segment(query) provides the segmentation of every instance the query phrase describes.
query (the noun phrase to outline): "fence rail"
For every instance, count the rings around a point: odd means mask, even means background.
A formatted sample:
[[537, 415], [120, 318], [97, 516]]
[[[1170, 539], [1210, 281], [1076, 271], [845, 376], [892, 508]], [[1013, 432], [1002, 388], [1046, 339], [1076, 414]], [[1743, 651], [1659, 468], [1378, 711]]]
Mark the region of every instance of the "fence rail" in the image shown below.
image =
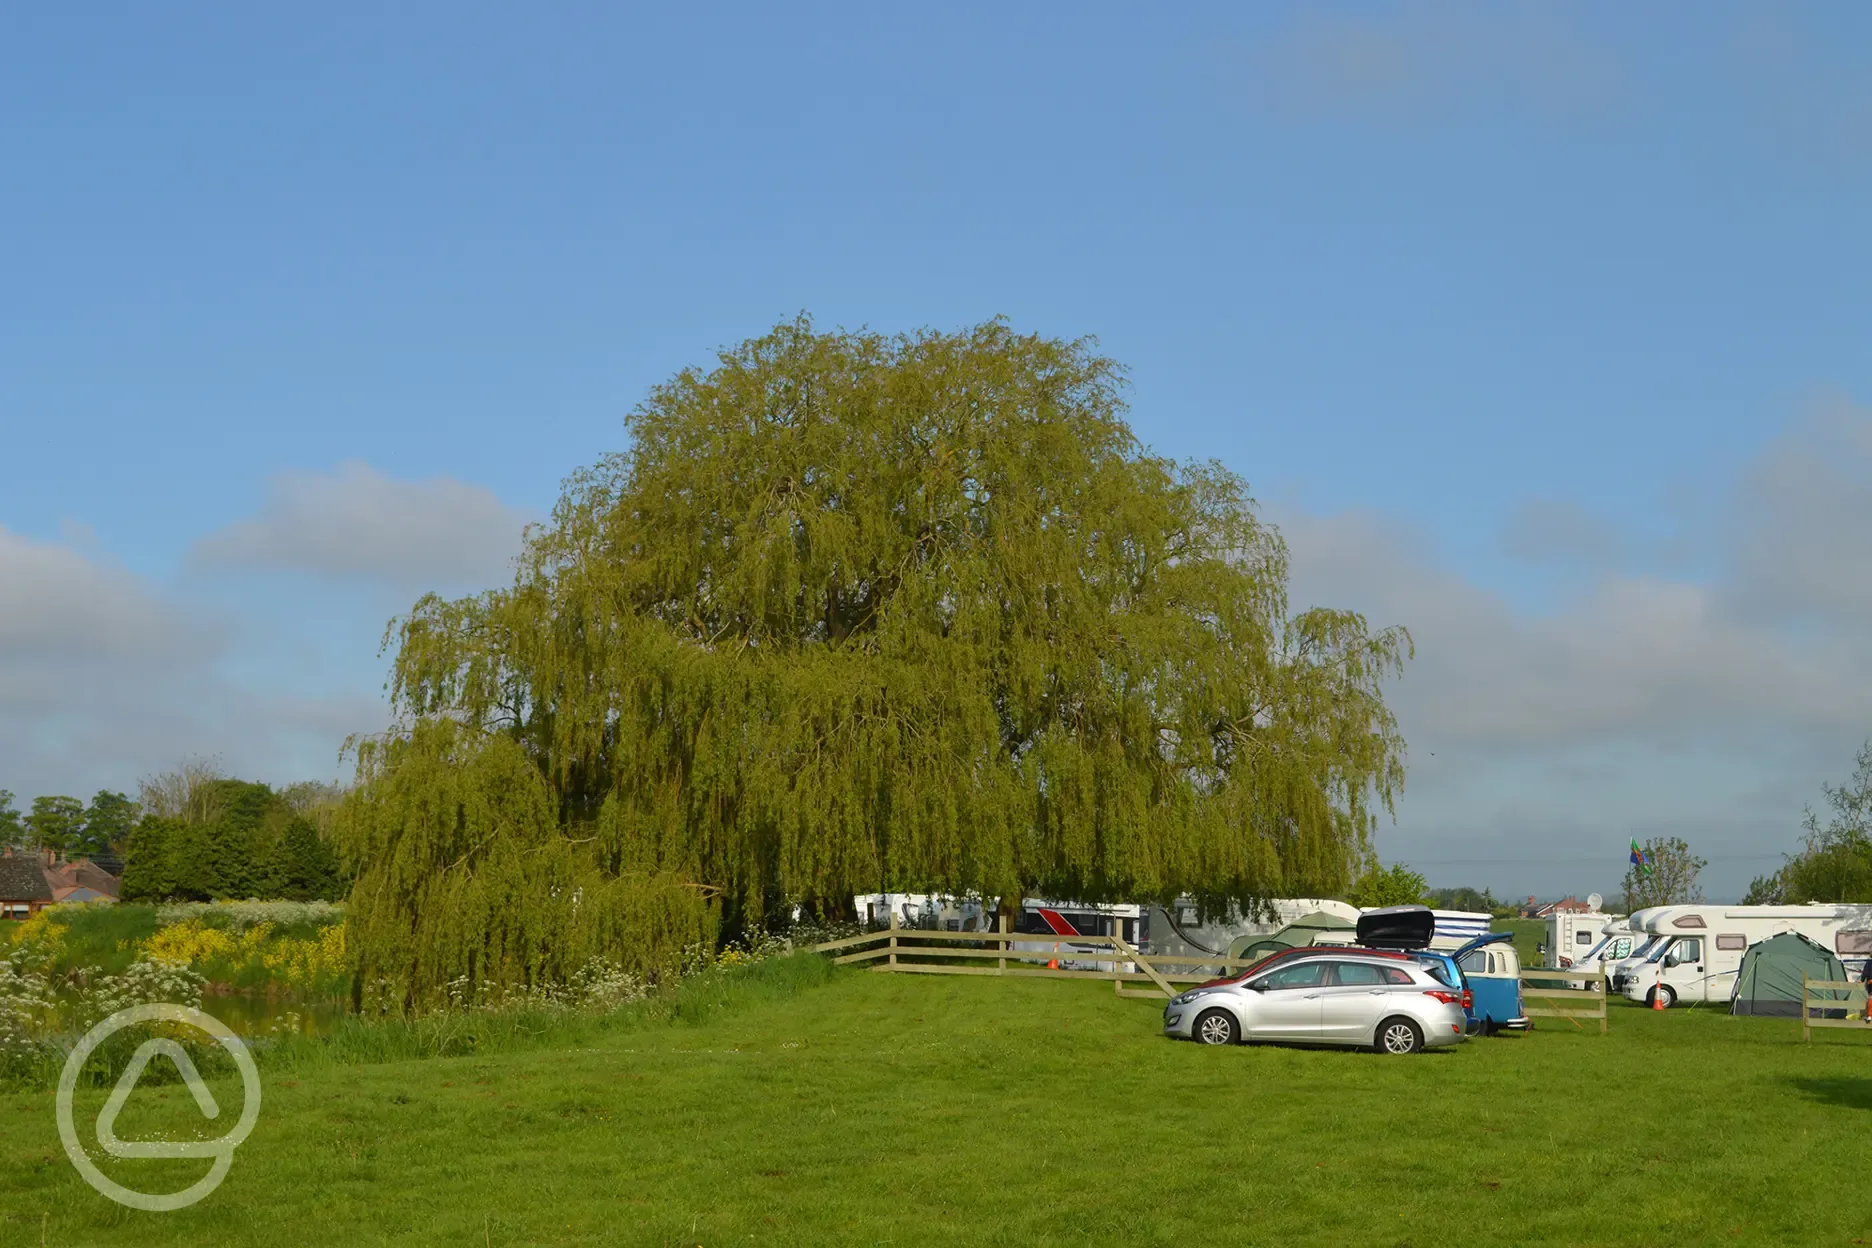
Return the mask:
[[[1521, 994], [1524, 1000], [1523, 1012], [1530, 1018], [1541, 1017], [1566, 1019], [1578, 1026], [1593, 1020], [1598, 1021], [1600, 1034], [1606, 1034], [1608, 1025], [1606, 977], [1603, 972], [1539, 968], [1524, 968], [1519, 975]], [[1587, 985], [1583, 987], [1558, 987], [1536, 982], [1560, 980]], [[1530, 998], [1554, 1003], [1546, 1006], [1529, 1006], [1524, 1002]], [[1585, 1009], [1558, 1008], [1570, 1001], [1587, 1004]]]
[[[902, 927], [894, 913], [888, 928], [814, 945], [817, 952], [832, 954], [837, 964], [869, 964], [872, 971], [887, 973], [1005, 976], [1110, 981], [1118, 997], [1163, 1000], [1174, 996], [1182, 989], [1255, 964], [1261, 960], [1210, 956], [1146, 954], [1117, 935], [1069, 935], [1009, 931], [1005, 916], [993, 931], [941, 931]], [[1554, 1003], [1546, 1007], [1525, 1007], [1527, 1016], [1568, 1019], [1576, 1025], [1596, 1020], [1602, 1035], [1607, 1030], [1605, 976], [1600, 972], [1535, 968], [1520, 972], [1522, 996]], [[1556, 980], [1587, 986], [1559, 988], [1529, 982]], [[1088, 968], [1062, 967], [1061, 961], [1090, 961], [1101, 965]], [[1575, 1001], [1589, 1008], [1559, 1008]]]
[[1866, 984], [1847, 981], [1810, 980], [1803, 971], [1801, 1007], [1802, 1039], [1808, 1041], [1814, 1028], [1849, 1028], [1863, 1031], [1872, 1030], [1872, 1009], [1868, 1009]]

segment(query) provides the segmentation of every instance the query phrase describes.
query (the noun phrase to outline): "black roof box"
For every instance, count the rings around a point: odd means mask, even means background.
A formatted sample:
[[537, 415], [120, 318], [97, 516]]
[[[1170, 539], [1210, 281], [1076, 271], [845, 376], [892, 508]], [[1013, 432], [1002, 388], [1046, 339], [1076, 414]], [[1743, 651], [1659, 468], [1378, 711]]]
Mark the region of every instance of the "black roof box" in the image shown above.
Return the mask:
[[1419, 950], [1429, 947], [1436, 921], [1430, 908], [1423, 906], [1396, 906], [1365, 911], [1359, 917], [1356, 929], [1357, 943], [1371, 948], [1395, 950]]

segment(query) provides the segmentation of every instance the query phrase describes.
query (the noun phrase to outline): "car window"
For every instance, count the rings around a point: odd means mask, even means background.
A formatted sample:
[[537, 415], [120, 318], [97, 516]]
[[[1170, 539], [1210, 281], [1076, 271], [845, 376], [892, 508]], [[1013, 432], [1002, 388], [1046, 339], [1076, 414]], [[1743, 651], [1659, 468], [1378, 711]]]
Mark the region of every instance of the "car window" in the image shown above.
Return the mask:
[[1434, 978], [1439, 982], [1450, 987], [1456, 987], [1447, 964], [1440, 960], [1423, 960], [1418, 963]]
[[1701, 959], [1701, 944], [1700, 939], [1684, 939], [1677, 942], [1673, 950], [1679, 962], [1694, 962]]
[[1409, 974], [1401, 968], [1391, 967], [1382, 968], [1386, 983], [1396, 985], [1410, 985], [1414, 983]]
[[1389, 982], [1385, 973], [1388, 968], [1368, 964], [1350, 963], [1335, 963], [1334, 967], [1336, 974], [1336, 982], [1343, 986], [1377, 986]]
[[1276, 970], [1267, 975], [1261, 982], [1268, 989], [1289, 989], [1319, 986], [1323, 982], [1328, 963], [1316, 960], [1304, 960]]

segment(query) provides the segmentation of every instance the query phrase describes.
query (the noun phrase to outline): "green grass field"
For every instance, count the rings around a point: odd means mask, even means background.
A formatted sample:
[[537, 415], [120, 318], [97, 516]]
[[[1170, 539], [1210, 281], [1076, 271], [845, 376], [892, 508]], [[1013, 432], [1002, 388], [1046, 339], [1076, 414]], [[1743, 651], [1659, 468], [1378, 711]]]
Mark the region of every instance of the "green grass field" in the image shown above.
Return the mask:
[[[1831, 1033], [1803, 1046], [1796, 1021], [1737, 1019], [1699, 1009], [1654, 1013], [1616, 1002], [1609, 1037], [1560, 1027], [1399, 1060], [1356, 1052], [1264, 1048], [1208, 1049], [1159, 1038], [1160, 1007], [1088, 983], [789, 971], [769, 964], [747, 990], [694, 999], [673, 1015], [490, 1055], [267, 1070], [260, 1123], [218, 1192], [190, 1210], [152, 1215], [117, 1208], [85, 1188], [59, 1148], [50, 1093], [0, 1095], [0, 1245], [94, 1245], [1125, 1244], [1854, 1244], [1872, 1239], [1872, 1207], [1862, 1183], [1872, 1123], [1872, 1051], [1864, 1036]], [[201, 1119], [183, 1089], [140, 1089], [119, 1127], [127, 1139]], [[150, 1191], [179, 1189], [205, 1170], [205, 1162], [109, 1162], [109, 1173]], [[102, 1090], [81, 1095], [81, 1130], [93, 1121]], [[231, 1117], [239, 1088], [215, 1085]]]

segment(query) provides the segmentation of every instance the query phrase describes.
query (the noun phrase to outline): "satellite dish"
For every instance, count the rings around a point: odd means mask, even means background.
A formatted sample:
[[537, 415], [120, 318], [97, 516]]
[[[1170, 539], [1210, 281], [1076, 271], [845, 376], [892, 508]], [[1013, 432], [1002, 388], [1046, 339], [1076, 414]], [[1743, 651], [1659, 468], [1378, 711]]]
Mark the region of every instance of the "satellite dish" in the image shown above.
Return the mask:
[[1603, 898], [1601, 894], [1595, 892], [1590, 894], [1586, 900], [1589, 907], [1593, 912], [1599, 912], [1603, 903]]

